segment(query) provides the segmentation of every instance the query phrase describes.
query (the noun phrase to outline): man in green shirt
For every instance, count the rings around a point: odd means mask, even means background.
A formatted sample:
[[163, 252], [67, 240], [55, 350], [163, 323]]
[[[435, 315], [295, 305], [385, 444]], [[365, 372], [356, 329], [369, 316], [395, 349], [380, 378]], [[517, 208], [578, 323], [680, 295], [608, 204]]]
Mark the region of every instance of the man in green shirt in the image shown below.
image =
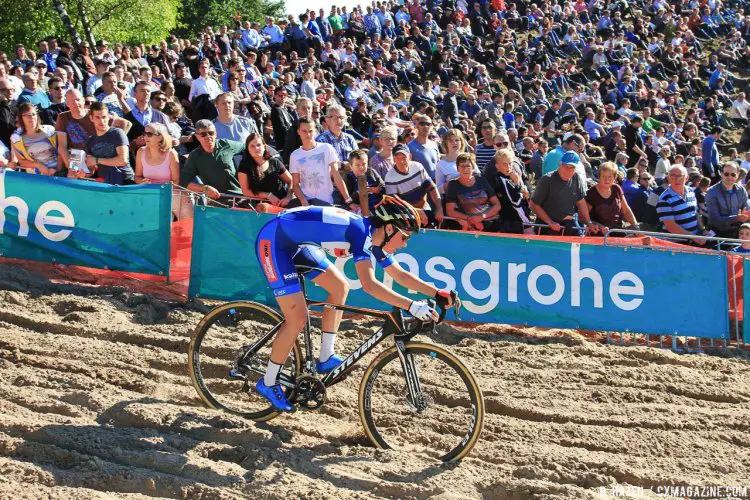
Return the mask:
[[[212, 121], [203, 119], [196, 123], [196, 136], [200, 146], [191, 152], [181, 175], [181, 185], [192, 191], [205, 194], [209, 199], [229, 204], [221, 199], [223, 194], [242, 195], [242, 191], [238, 182], [233, 157], [243, 152], [245, 148], [244, 144], [241, 142], [216, 138], [216, 129]], [[203, 184], [194, 181], [196, 176], [200, 178]]]
[[648, 134], [655, 130], [659, 127], [663, 125], [663, 123], [653, 118], [648, 107], [643, 108], [643, 120], [642, 129], [644, 133]]

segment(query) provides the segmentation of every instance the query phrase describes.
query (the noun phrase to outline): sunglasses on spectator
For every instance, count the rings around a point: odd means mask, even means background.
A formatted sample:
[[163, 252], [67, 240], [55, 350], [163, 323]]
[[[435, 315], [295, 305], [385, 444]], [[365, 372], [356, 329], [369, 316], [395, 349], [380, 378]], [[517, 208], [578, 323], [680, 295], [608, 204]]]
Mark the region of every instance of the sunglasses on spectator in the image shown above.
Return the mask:
[[419, 125], [422, 126], [432, 126], [432, 122], [419, 122]]
[[[50, 87], [50, 90], [53, 91], [57, 91], [62, 90], [63, 87], [59, 86], [55, 86], [57, 87]], [[0, 89], [0, 90], [4, 90], [2, 89]]]
[[145, 131], [144, 134], [144, 136], [148, 137], [152, 137], [160, 135], [159, 133], [151, 131]]
[[644, 178], [640, 178], [639, 181], [649, 181], [652, 179], [649, 177], [642, 177]]
[[494, 128], [491, 126], [482, 126], [482, 129], [485, 130], [490, 130]]
[[166, 97], [152, 97], [152, 100], [160, 101], [161, 102], [165, 102], [167, 101]]
[[216, 135], [216, 131], [205, 131], [195, 134], [200, 137], [214, 136]]
[[723, 172], [723, 174], [722, 175], [726, 177], [733, 177], [733, 178], [737, 177], [738, 174], [735, 172]]
[[501, 147], [509, 145], [509, 142], [498, 142], [494, 144], [497, 147]]

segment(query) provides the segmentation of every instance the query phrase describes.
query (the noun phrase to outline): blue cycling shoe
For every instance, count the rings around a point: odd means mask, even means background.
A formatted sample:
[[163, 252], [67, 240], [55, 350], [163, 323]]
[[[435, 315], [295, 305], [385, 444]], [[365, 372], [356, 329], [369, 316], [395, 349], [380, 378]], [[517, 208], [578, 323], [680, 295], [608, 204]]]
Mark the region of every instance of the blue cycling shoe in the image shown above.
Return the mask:
[[343, 358], [340, 357], [334, 354], [329, 359], [324, 362], [317, 360], [316, 363], [316, 371], [322, 374], [326, 374], [331, 372], [343, 362]]
[[278, 384], [271, 386], [266, 386], [262, 377], [256, 384], [256, 388], [257, 392], [271, 403], [273, 407], [282, 412], [294, 412], [295, 410], [294, 406], [289, 402], [280, 384]]

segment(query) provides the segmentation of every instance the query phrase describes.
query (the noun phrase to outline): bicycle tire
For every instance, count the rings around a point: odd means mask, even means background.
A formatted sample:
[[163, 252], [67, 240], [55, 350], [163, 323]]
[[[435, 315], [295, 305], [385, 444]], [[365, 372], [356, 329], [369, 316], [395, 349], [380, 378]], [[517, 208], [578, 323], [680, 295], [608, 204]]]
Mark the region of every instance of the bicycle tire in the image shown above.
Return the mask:
[[[267, 421], [281, 414], [263, 398], [255, 392], [254, 383], [262, 376], [255, 371], [247, 371], [247, 382], [230, 376], [230, 371], [245, 346], [250, 345], [260, 339], [282, 320], [281, 315], [273, 309], [255, 302], [238, 301], [222, 304], [211, 310], [198, 324], [192, 335], [188, 351], [189, 372], [193, 385], [205, 406], [218, 409], [256, 421]], [[296, 340], [289, 358], [281, 371], [293, 378], [302, 371], [302, 352]], [[256, 370], [264, 372], [273, 339], [269, 339], [250, 361]], [[293, 396], [291, 389], [284, 389], [289, 398]]]
[[477, 443], [483, 427], [485, 409], [483, 395], [471, 371], [451, 352], [437, 345], [419, 342], [408, 342], [405, 350], [415, 358], [422, 391], [432, 402], [422, 415], [409, 405], [406, 381], [396, 347], [392, 347], [382, 352], [367, 368], [361, 382], [359, 392], [359, 406], [360, 416], [366, 435], [377, 448], [406, 450], [429, 455], [445, 462], [459, 460], [465, 457]]

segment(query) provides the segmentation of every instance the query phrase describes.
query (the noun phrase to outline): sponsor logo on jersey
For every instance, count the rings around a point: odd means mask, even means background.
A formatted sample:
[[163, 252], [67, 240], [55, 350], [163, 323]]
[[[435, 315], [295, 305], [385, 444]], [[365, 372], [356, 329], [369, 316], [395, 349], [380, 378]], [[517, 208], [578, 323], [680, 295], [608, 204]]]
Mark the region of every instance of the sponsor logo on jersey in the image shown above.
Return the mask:
[[278, 277], [276, 273], [272, 255], [272, 242], [269, 240], [261, 240], [260, 242], [261, 260], [263, 269], [268, 281], [272, 283], [278, 281]]
[[298, 278], [298, 274], [296, 272], [294, 273], [284, 274], [283, 277], [284, 280], [289, 280], [296, 279]]

